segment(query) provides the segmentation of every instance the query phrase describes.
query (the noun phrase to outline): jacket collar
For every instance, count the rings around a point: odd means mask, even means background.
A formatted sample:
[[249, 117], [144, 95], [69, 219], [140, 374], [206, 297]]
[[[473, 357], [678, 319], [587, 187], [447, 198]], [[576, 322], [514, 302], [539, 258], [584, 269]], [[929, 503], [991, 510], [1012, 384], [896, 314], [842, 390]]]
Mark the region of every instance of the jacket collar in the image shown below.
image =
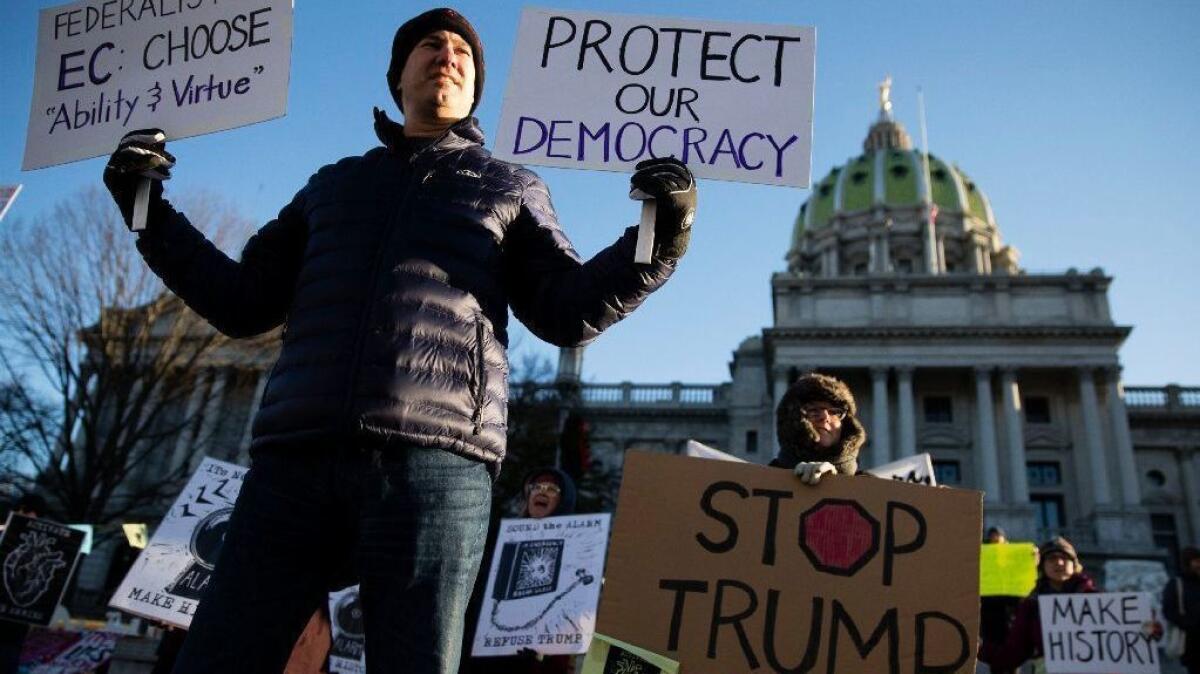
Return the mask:
[[[477, 118], [469, 116], [457, 122], [444, 134], [435, 140], [431, 146], [441, 149], [459, 149], [475, 145], [483, 145], [485, 138], [479, 126]], [[374, 130], [379, 141], [393, 152], [405, 152], [406, 145], [404, 141], [403, 126], [391, 120], [384, 111], [376, 107], [374, 111]]]

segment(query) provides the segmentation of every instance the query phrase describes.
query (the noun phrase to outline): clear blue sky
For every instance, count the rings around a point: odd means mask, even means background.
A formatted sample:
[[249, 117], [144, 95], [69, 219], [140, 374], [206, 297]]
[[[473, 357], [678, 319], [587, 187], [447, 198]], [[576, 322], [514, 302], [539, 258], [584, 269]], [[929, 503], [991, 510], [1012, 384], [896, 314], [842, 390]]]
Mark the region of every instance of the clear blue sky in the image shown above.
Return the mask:
[[[541, 6], [816, 26], [818, 46], [813, 168], [816, 179], [857, 152], [877, 109], [875, 84], [888, 72], [894, 77], [895, 115], [917, 135], [916, 86], [925, 88], [931, 150], [960, 164], [989, 195], [1005, 241], [1021, 249], [1023, 266], [1032, 271], [1102, 268], [1115, 278], [1109, 297], [1117, 322], [1136, 328], [1122, 352], [1127, 384], [1200, 383], [1198, 237], [1193, 232], [1200, 202], [1190, 182], [1200, 179], [1200, 2], [878, 2], [812, 1], [662, 2], [551, 0]], [[391, 36], [401, 21], [435, 4], [425, 2], [297, 0], [288, 116], [281, 119], [170, 144], [180, 163], [168, 192], [214, 191], [257, 221], [267, 221], [319, 166], [374, 146], [370, 106], [392, 106], [384, 82]], [[794, 216], [808, 191], [704, 181], [692, 247], [675, 277], [639, 311], [601, 337], [585, 356], [585, 377], [591, 381], [727, 381], [727, 362], [739, 342], [770, 324], [769, 276], [782, 268]], [[31, 217], [46, 210], [62, 195], [99, 182], [104, 160], [97, 159], [26, 173], [20, 171], [32, 86], [37, 10], [59, 2], [7, 0], [0, 4], [0, 183], [25, 183], [25, 190], [7, 217]], [[550, 186], [561, 220], [583, 256], [603, 248], [638, 217], [623, 174], [537, 169]], [[485, 133], [495, 133], [521, 4], [474, 0], [454, 5], [475, 22], [485, 46], [488, 77], [479, 113]], [[554, 351], [518, 329], [519, 348]]]

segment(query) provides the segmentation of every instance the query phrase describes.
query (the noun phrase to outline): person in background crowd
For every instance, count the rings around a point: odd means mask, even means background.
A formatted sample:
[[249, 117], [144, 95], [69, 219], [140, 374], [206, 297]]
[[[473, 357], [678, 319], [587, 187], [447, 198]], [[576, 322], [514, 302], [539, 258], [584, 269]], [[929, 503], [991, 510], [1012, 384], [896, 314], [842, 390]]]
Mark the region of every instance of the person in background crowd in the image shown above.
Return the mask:
[[[626, 227], [613, 243], [585, 262], [560, 227], [547, 186], [533, 171], [492, 157], [474, 115], [486, 77], [483, 44], [471, 23], [456, 10], [438, 7], [408, 20], [394, 34], [385, 82], [404, 119], [403, 125], [374, 110], [375, 148], [321, 168], [282, 210], [250, 239], [236, 262], [212, 245], [162, 194], [174, 162], [161, 129], [127, 133], [105, 167], [104, 181], [131, 230], [136, 198], [149, 178], [145, 228], [137, 232], [137, 247], [152, 270], [193, 310], [229, 337], [246, 338], [282, 327], [282, 344], [254, 420], [251, 447], [253, 461], [230, 520], [222, 555], [181, 652], [176, 674], [278, 673], [302, 629], [330, 590], [360, 581], [371, 673], [446, 674], [457, 669], [466, 603], [480, 562], [494, 479], [506, 454], [506, 391], [509, 310], [538, 337], [557, 346], [583, 346], [632, 312], [673, 275], [689, 243], [697, 202], [696, 180], [681, 160], [664, 156], [639, 163], [630, 179], [632, 191], [655, 200], [655, 237], [650, 263], [634, 262], [638, 227]], [[249, 156], [222, 157], [234, 171], [258, 172]]]
[[856, 416], [856, 403], [850, 390], [845, 383], [831, 376], [810, 372], [798, 378], [789, 388], [782, 398], [776, 411], [776, 422], [780, 453], [770, 462], [771, 466], [793, 469], [805, 484], [815, 485], [826, 474], [855, 475], [858, 471], [857, 456], [867, 437], [866, 431]]
[[[469, 657], [479, 617], [485, 603], [485, 593], [499, 527], [494, 523], [490, 526], [484, 557], [467, 612], [463, 643], [464, 656], [458, 674], [568, 674], [571, 670], [572, 656], [564, 655], [544, 656], [529, 648], [514, 656], [492, 657]], [[544, 467], [530, 471], [523, 480], [523, 498], [519, 517], [538, 519], [545, 517], [574, 514], [577, 490], [573, 480], [564, 472], [554, 467]]]
[[[980, 632], [981, 639], [1002, 644], [1006, 640], [1010, 625], [1021, 598], [1012, 596], [987, 596], [981, 598], [981, 609]], [[984, 540], [984, 544], [1002, 544], [1008, 542], [1005, 531], [1001, 527], [993, 526], [988, 529]], [[991, 674], [1012, 674], [1014, 670], [1010, 668], [1000, 669], [993, 666]]]
[[[24, 623], [0, 619], [0, 674], [15, 674], [18, 670], [21, 651], [30, 627]], [[47, 506], [45, 500], [39, 495], [30, 493], [19, 498], [11, 505], [11, 512], [28, 517], [37, 518], [47, 513]], [[0, 522], [0, 532], [3, 528], [2, 522], [7, 522], [8, 515], [6, 512]]]
[[1193, 547], [1186, 547], [1181, 551], [1180, 574], [1164, 587], [1162, 598], [1163, 613], [1165, 618], [1185, 632], [1185, 649], [1181, 661], [1190, 674], [1200, 674], [1200, 549]]
[[1086, 593], [1097, 593], [1095, 583], [1083, 570], [1073, 545], [1060, 535], [1043, 544], [1039, 549], [1039, 578], [1033, 591], [1018, 604], [1013, 621], [1004, 641], [990, 640], [987, 635], [982, 635], [979, 652], [979, 660], [988, 664], [994, 672], [1015, 670], [1028, 660], [1042, 658], [1043, 648], [1038, 599], [1039, 595]]

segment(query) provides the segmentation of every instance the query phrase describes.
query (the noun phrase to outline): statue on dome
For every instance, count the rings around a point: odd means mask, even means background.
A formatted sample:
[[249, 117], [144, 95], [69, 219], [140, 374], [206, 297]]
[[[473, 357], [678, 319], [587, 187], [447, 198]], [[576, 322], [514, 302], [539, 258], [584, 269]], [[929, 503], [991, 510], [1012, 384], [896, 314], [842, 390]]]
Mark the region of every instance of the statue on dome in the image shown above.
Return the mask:
[[890, 95], [892, 84], [892, 79], [889, 74], [885, 76], [884, 80], [878, 84], [879, 91], [880, 111], [881, 117], [891, 119], [892, 104], [890, 100]]

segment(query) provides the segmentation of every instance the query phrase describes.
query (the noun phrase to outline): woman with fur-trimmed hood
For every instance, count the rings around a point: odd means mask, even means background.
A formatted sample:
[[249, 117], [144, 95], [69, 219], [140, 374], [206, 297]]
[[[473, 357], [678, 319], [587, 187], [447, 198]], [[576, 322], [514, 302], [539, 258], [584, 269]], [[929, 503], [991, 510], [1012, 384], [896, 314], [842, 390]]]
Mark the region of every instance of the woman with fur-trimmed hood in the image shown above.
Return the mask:
[[816, 484], [824, 474], [855, 475], [858, 471], [857, 454], [867, 439], [866, 431], [856, 416], [857, 408], [852, 393], [845, 383], [834, 377], [813, 372], [803, 375], [792, 384], [782, 398], [776, 411], [777, 434], [781, 452], [769, 465], [793, 469], [806, 484]]

